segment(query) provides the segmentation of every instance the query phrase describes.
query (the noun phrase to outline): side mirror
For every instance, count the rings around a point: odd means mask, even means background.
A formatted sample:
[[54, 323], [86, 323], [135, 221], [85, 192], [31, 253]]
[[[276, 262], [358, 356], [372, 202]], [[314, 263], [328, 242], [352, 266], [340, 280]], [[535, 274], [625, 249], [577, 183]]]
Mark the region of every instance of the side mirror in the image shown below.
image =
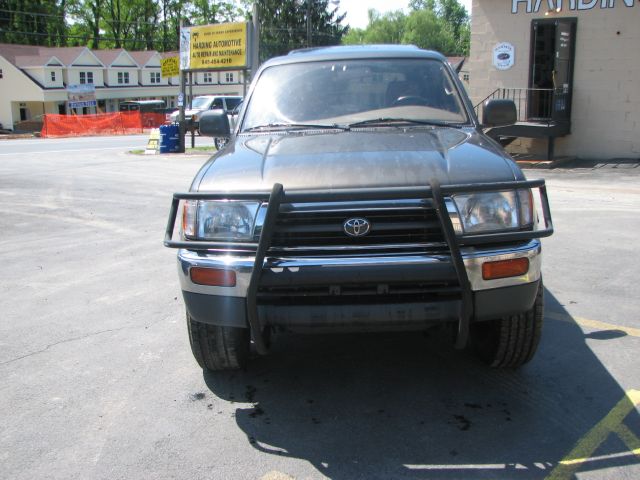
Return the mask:
[[502, 99], [495, 99], [493, 100], [489, 100], [484, 103], [482, 125], [484, 127], [497, 127], [511, 125], [515, 124], [517, 121], [517, 112], [515, 104], [512, 100]]
[[211, 111], [204, 112], [200, 118], [199, 125], [199, 130], [201, 135], [213, 137], [230, 137], [230, 127], [229, 120], [226, 113], [222, 110], [209, 110]]

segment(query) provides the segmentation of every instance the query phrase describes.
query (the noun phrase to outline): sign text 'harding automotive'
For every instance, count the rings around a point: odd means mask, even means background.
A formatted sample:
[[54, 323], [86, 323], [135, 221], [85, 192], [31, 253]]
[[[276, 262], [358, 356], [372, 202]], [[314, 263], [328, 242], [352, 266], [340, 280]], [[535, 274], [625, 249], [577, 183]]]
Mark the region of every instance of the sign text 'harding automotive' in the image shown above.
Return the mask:
[[227, 23], [220, 24], [183, 28], [181, 32], [181, 69], [187, 70], [208, 70], [238, 68], [245, 68], [247, 64], [247, 23]]

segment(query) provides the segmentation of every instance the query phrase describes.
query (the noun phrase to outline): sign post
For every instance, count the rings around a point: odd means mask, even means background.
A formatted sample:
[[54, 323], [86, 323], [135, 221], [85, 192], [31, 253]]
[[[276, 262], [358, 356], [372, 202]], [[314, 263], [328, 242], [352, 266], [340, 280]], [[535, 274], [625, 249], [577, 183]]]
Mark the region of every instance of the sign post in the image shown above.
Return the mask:
[[[192, 73], [199, 71], [219, 71], [242, 70], [245, 81], [244, 93], [246, 93], [246, 85], [247, 69], [250, 68], [248, 52], [253, 50], [253, 45], [249, 45], [251, 27], [249, 23], [239, 22], [187, 27], [180, 27], [180, 52], [178, 60], [180, 83], [180, 92], [178, 98], [179, 113], [180, 151], [185, 152], [185, 118], [184, 113], [185, 107], [186, 87], [185, 76], [189, 74], [190, 84], [190, 93], [192, 88]], [[257, 62], [255, 58], [253, 63], [257, 66]], [[255, 41], [255, 37], [250, 38]]]

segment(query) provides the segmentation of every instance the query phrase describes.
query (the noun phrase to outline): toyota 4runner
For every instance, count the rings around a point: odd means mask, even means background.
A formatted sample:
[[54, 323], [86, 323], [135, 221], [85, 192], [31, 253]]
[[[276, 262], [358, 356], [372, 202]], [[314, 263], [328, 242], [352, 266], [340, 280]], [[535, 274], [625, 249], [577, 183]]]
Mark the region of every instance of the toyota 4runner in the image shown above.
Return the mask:
[[517, 367], [529, 361], [537, 349], [543, 321], [543, 294], [540, 239], [553, 233], [544, 180], [528, 181], [500, 145], [483, 134], [483, 128], [516, 122], [514, 102], [499, 100], [485, 103], [483, 125], [478, 122], [464, 88], [442, 55], [407, 46], [323, 47], [296, 52], [266, 62], [256, 74], [233, 132], [224, 111], [211, 111], [200, 118], [201, 132], [216, 137], [231, 137], [227, 147], [213, 156], [197, 173], [189, 192], [174, 194], [164, 245], [178, 249], [178, 273], [186, 307], [187, 323], [193, 354], [203, 369], [218, 370], [245, 367], [252, 343], [259, 354], [266, 353], [272, 330], [319, 332], [422, 330], [439, 325], [453, 327], [457, 349], [472, 345], [482, 359], [495, 367]]

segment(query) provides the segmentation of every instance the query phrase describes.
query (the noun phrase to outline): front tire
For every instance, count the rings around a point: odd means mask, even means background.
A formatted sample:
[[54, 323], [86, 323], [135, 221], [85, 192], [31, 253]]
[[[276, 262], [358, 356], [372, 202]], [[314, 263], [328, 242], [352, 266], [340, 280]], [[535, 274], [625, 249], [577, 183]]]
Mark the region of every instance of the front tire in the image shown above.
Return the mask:
[[533, 307], [525, 312], [500, 319], [476, 323], [472, 327], [472, 343], [479, 357], [490, 366], [497, 368], [518, 368], [531, 360], [536, 352], [540, 339], [544, 316], [544, 290], [542, 280], [540, 282]]
[[245, 369], [249, 356], [249, 330], [245, 328], [225, 327], [198, 322], [192, 319], [187, 312], [187, 324], [191, 349], [196, 360], [202, 369], [213, 371]]

